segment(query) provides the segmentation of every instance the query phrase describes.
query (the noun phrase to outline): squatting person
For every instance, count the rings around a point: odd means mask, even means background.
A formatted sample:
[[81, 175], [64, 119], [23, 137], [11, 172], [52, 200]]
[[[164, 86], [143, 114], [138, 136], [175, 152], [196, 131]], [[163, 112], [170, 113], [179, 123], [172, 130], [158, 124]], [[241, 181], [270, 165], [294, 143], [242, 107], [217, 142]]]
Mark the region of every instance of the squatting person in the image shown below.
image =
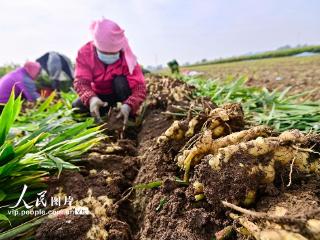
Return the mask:
[[56, 90], [68, 91], [72, 87], [73, 79], [73, 73], [74, 71], [71, 60], [66, 56], [58, 52], [50, 51], [40, 57], [35, 61], [39, 62], [43, 70], [43, 75], [47, 76], [48, 83], [45, 80], [45, 78], [40, 78], [39, 83], [41, 89], [46, 90], [50, 93], [51, 91]]
[[73, 103], [73, 107], [80, 109], [82, 112], [86, 111], [91, 113], [92, 116], [99, 120], [101, 115], [106, 113], [110, 106], [115, 106], [117, 102], [122, 102], [119, 117], [123, 118], [124, 124], [127, 122], [129, 115], [134, 116], [139, 107], [146, 97], [146, 86], [143, 74], [141, 68], [137, 62], [136, 56], [133, 54], [123, 30], [113, 21], [104, 18], [91, 24], [90, 29], [92, 34], [93, 40], [85, 44], [79, 51], [76, 59], [74, 87], [80, 97]]
[[5, 105], [9, 99], [12, 91], [14, 89], [15, 96], [22, 95], [22, 97], [28, 101], [36, 101], [36, 99], [40, 97], [40, 95], [37, 90], [35, 82], [41, 71], [41, 65], [37, 62], [33, 62], [29, 61], [24, 64], [24, 66], [10, 72], [3, 76], [0, 80], [0, 111], [1, 113]]

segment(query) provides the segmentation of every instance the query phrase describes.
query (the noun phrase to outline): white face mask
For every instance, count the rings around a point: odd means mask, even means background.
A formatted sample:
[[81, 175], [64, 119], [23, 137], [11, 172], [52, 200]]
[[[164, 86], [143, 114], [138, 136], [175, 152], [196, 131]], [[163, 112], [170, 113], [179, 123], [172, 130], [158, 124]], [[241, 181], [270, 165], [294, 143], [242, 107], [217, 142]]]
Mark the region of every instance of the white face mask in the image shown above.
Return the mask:
[[120, 56], [120, 52], [119, 52], [115, 54], [104, 54], [100, 52], [97, 49], [97, 53], [99, 60], [108, 65], [111, 64], [115, 63], [118, 59], [119, 61]]

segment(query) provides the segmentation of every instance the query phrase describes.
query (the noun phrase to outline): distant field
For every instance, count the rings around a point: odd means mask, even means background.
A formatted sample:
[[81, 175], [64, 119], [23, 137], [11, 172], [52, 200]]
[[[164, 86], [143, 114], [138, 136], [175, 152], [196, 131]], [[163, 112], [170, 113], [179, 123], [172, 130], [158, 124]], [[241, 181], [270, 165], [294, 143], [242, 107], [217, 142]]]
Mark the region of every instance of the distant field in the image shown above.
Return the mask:
[[231, 57], [227, 58], [218, 59], [210, 61], [205, 62], [203, 63], [193, 64], [193, 66], [200, 65], [204, 65], [216, 63], [222, 63], [235, 62], [249, 60], [254, 60], [271, 58], [284, 57], [293, 56], [298, 54], [309, 53], [320, 53], [320, 45], [317, 45], [313, 46], [306, 46], [293, 48], [285, 49], [281, 49], [272, 51], [268, 51], [261, 53]]
[[194, 70], [203, 72], [206, 77], [217, 79], [215, 78], [224, 79], [229, 75], [238, 76], [245, 75], [250, 78], [248, 85], [265, 86], [269, 89], [279, 88], [284, 89], [285, 87], [292, 86], [292, 91], [289, 93], [300, 93], [308, 90], [319, 89], [310, 96], [313, 99], [320, 99], [320, 56], [311, 56], [307, 57], [288, 57], [267, 59], [246, 61], [227, 63], [205, 65], [184, 67], [180, 70]]

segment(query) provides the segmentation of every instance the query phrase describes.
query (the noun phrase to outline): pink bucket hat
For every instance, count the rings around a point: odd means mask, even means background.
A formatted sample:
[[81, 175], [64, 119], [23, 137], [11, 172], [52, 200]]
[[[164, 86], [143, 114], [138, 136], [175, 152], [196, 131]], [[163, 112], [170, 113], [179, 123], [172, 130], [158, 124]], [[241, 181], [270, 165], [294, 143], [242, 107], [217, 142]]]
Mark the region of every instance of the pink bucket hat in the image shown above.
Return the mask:
[[33, 80], [35, 80], [38, 76], [40, 74], [41, 66], [38, 62], [27, 61], [24, 65], [25, 66], [23, 66], [26, 71]]
[[131, 75], [137, 63], [136, 57], [133, 53], [129, 45], [126, 37], [123, 30], [114, 22], [108, 19], [102, 18], [101, 20], [93, 21], [90, 27], [91, 32], [93, 37], [93, 42], [97, 49], [104, 52], [117, 52], [121, 50], [124, 52], [125, 59], [129, 69]]

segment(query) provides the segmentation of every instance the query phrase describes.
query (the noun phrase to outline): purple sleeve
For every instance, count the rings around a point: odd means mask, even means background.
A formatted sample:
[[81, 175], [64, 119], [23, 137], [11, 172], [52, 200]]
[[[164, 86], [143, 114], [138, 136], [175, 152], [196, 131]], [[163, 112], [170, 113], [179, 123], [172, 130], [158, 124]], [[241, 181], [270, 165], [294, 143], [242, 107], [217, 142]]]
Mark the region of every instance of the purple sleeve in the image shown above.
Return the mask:
[[18, 86], [21, 90], [24, 97], [29, 101], [34, 101], [41, 96], [40, 95], [37, 91], [36, 88], [36, 86], [34, 80], [33, 80], [29, 77], [28, 76], [24, 76], [22, 80], [22, 82], [17, 83], [17, 88]]

